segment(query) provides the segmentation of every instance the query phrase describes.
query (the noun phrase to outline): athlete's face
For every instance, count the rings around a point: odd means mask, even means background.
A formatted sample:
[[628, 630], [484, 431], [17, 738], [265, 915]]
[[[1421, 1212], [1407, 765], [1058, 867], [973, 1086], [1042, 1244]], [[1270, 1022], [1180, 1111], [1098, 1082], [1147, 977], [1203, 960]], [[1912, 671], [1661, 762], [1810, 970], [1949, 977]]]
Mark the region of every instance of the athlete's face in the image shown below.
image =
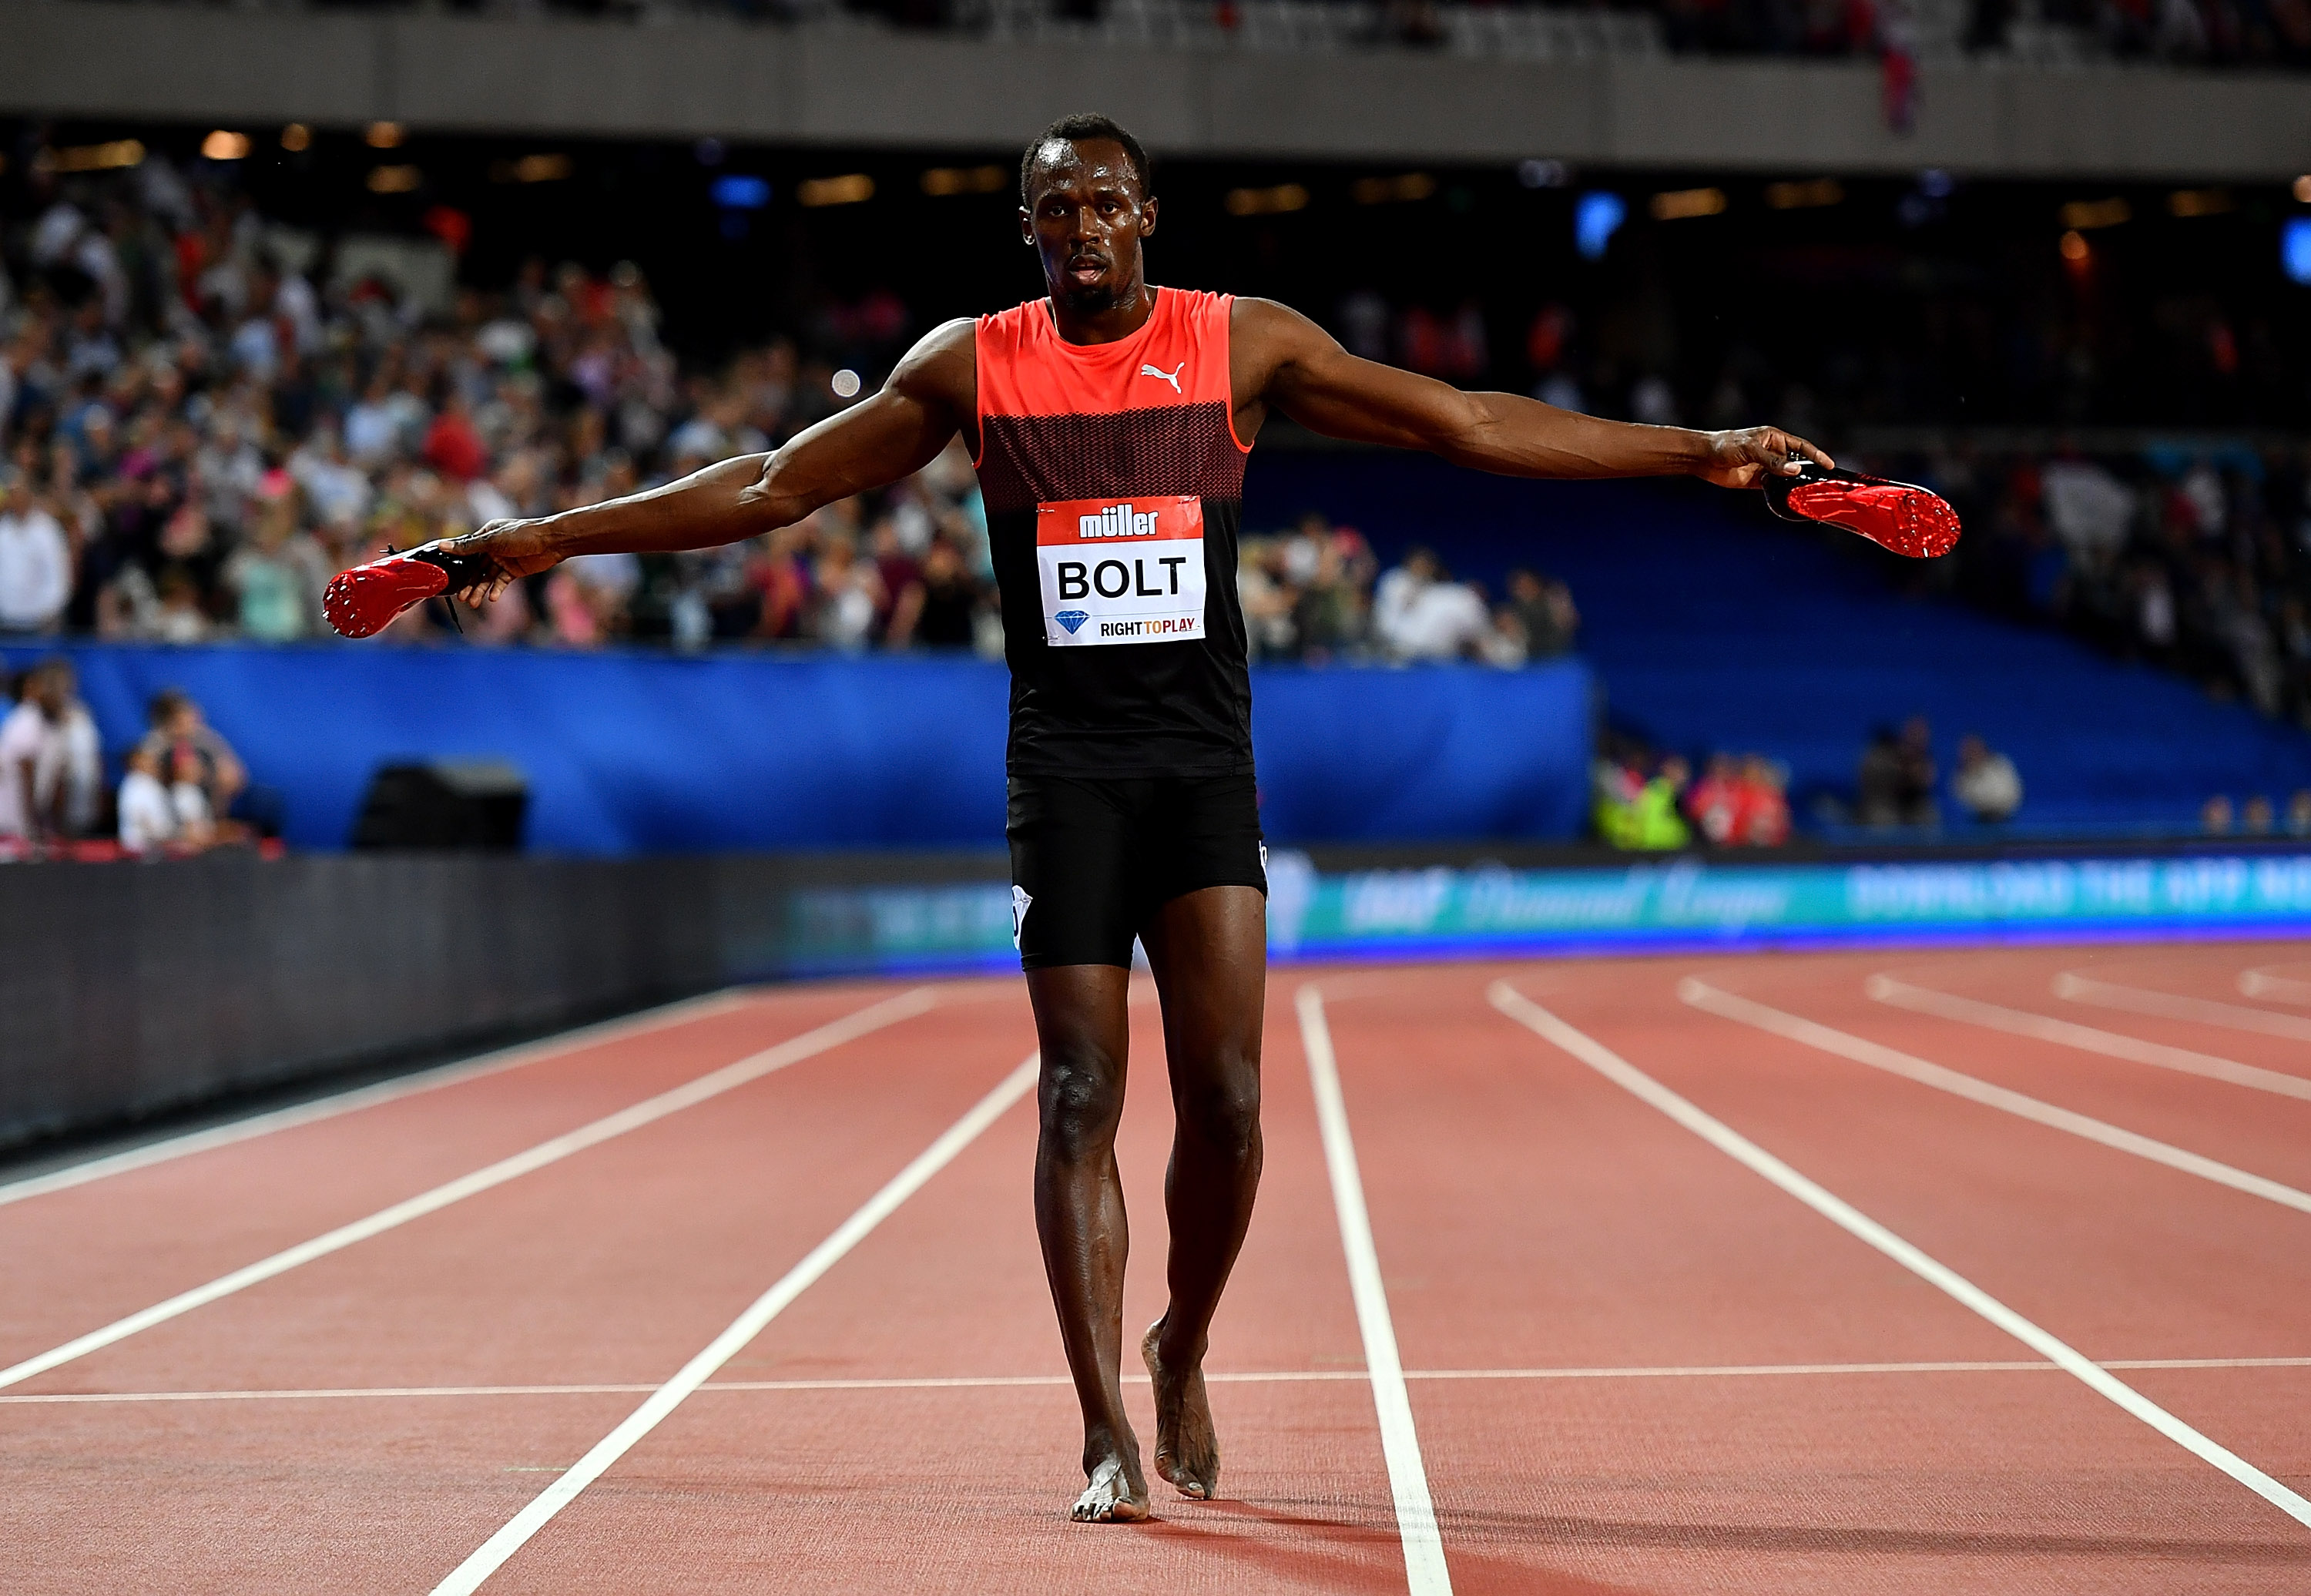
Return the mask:
[[1157, 202], [1145, 195], [1121, 145], [1108, 139], [1051, 141], [1039, 151], [1032, 172], [1033, 204], [1021, 209], [1022, 237], [1038, 251], [1048, 289], [1055, 301], [1074, 311], [1095, 313], [1129, 304], [1144, 286], [1140, 243], [1155, 231]]

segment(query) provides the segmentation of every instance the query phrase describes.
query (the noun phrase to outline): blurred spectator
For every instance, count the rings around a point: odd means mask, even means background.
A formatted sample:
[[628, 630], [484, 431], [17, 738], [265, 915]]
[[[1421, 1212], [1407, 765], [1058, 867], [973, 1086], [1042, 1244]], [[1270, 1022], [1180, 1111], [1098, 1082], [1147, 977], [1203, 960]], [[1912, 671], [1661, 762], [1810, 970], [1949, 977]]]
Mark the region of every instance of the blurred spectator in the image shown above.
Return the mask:
[[2289, 797], [2285, 818], [2286, 829], [2289, 835], [2298, 838], [2311, 836], [2311, 789], [2299, 789]]
[[1786, 777], [1782, 766], [1758, 754], [1745, 757], [1741, 769], [1743, 789], [1736, 824], [1736, 841], [1750, 846], [1778, 847], [1787, 843], [1791, 830], [1791, 814], [1786, 794]]
[[1374, 628], [1378, 640], [1392, 657], [1405, 660], [1450, 659], [1475, 652], [1491, 629], [1491, 619], [1482, 600], [1472, 589], [1452, 580], [1431, 550], [1417, 545], [1408, 551], [1401, 564], [1380, 577], [1374, 601]]
[[887, 636], [892, 648], [915, 646], [936, 650], [965, 650], [976, 645], [977, 619], [988, 598], [982, 583], [966, 568], [961, 553], [949, 538], [937, 535], [926, 552], [918, 575], [895, 600]]
[[2201, 828], [2207, 835], [2219, 836], [2230, 834], [2234, 823], [2234, 811], [2230, 799], [2225, 795], [2218, 794], [2208, 798], [2201, 811]]
[[1897, 737], [1890, 726], [1874, 728], [1860, 759], [1857, 773], [1858, 807], [1857, 818], [1864, 825], [1888, 827], [1901, 824], [1899, 791], [1901, 783], [1900, 755]]
[[1992, 751], [1979, 736], [1969, 735], [1961, 740], [1951, 789], [1960, 806], [1978, 822], [1993, 824], [2010, 819], [2022, 803], [2023, 787], [2016, 768], [2008, 755]]
[[247, 770], [225, 738], [206, 722], [198, 703], [177, 689], [165, 689], [154, 695], [148, 706], [148, 733], [139, 746], [153, 754], [158, 772], [175, 788], [189, 780], [200, 791], [206, 809], [212, 816], [230, 813], [249, 787]]
[[1931, 750], [1930, 728], [1922, 718], [1913, 717], [1898, 734], [1884, 726], [1875, 730], [1862, 757], [1857, 776], [1860, 823], [1872, 827], [1929, 826], [1938, 824], [1939, 813], [1933, 796], [1936, 771]]
[[222, 571], [222, 585], [234, 595], [239, 628], [245, 636], [260, 641], [288, 641], [312, 635], [322, 628], [320, 600], [330, 574], [328, 560], [314, 539], [300, 529], [295, 489], [283, 479], [257, 506], [256, 522], [246, 543], [225, 559]]
[[37, 499], [28, 475], [0, 467], [0, 632], [42, 633], [53, 631], [61, 621], [72, 591], [72, 557], [65, 534], [55, 517]]
[[122, 848], [131, 854], [144, 855], [161, 850], [178, 836], [177, 813], [169, 788], [161, 779], [161, 759], [152, 747], [141, 744], [131, 749], [126, 759], [126, 772], [117, 795], [118, 836]]
[[1720, 753], [1710, 755], [1700, 779], [1691, 786], [1685, 797], [1686, 812], [1705, 842], [1723, 846], [1735, 840], [1742, 800], [1740, 766], [1731, 754]]
[[1679, 800], [1690, 772], [1683, 760], [1672, 754], [1662, 758], [1648, 771], [1648, 759], [1640, 750], [1627, 749], [1599, 759], [1592, 780], [1592, 820], [1599, 837], [1610, 847], [1626, 850], [1664, 851], [1683, 848], [1690, 839], [1689, 830], [1679, 812]]
[[1528, 658], [1544, 660], [1558, 658], [1573, 650], [1580, 619], [1569, 590], [1564, 583], [1544, 576], [1528, 568], [1511, 571], [1508, 580], [1508, 607], [1522, 627]]
[[199, 753], [187, 742], [173, 746], [168, 798], [176, 824], [175, 839], [180, 846], [196, 851], [217, 840], [218, 827], [205, 783], [205, 767]]
[[36, 847], [60, 831], [59, 789], [52, 782], [43, 793], [43, 769], [52, 769], [57, 758], [57, 724], [62, 713], [65, 690], [52, 661], [29, 667], [18, 679], [16, 702], [0, 723], [0, 843]]
[[77, 693], [77, 674], [69, 660], [58, 658], [47, 662], [53, 686], [52, 737], [38, 777], [40, 805], [57, 815], [65, 835], [77, 838], [96, 834], [102, 819], [104, 775], [100, 737], [91, 711]]
[[2270, 836], [2274, 829], [2275, 816], [2272, 803], [2267, 796], [2257, 794], [2248, 798], [2240, 812], [2241, 828], [2245, 834], [2259, 837]]
[[1684, 811], [1703, 840], [1714, 845], [1776, 847], [1789, 841], [1791, 820], [1782, 771], [1773, 761], [1756, 754], [1739, 757], [1721, 752], [1711, 756], [1701, 777], [1685, 792]]

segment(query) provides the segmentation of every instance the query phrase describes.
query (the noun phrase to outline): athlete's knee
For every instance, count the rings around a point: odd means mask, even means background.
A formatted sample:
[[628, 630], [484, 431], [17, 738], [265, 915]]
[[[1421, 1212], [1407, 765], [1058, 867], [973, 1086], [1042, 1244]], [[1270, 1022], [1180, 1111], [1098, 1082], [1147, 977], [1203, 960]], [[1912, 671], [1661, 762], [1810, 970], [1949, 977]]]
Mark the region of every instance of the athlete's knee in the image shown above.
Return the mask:
[[1117, 1062], [1097, 1049], [1089, 1049], [1063, 1057], [1044, 1056], [1039, 1091], [1040, 1130], [1045, 1153], [1063, 1162], [1071, 1163], [1104, 1153], [1111, 1145], [1121, 1107], [1121, 1071]]
[[1182, 1131], [1225, 1156], [1239, 1157], [1248, 1154], [1260, 1140], [1260, 1087], [1258, 1071], [1248, 1060], [1229, 1060], [1231, 1066], [1214, 1072], [1212, 1076], [1175, 1094], [1175, 1109]]

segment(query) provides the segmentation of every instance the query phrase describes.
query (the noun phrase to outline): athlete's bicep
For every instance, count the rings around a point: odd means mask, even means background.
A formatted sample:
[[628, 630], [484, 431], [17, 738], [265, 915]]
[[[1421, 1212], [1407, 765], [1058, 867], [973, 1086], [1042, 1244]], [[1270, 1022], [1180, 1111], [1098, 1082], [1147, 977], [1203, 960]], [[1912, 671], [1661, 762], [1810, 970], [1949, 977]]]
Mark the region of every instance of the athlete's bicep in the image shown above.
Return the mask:
[[950, 323], [929, 335], [911, 350], [876, 394], [807, 428], [768, 458], [752, 494], [776, 506], [781, 521], [796, 519], [822, 505], [898, 481], [923, 468], [941, 452], [972, 413], [973, 369], [970, 322]]
[[1469, 396], [1443, 382], [1353, 355], [1308, 318], [1272, 301], [1250, 301], [1237, 336], [1254, 370], [1246, 374], [1260, 385], [1260, 397], [1296, 422], [1323, 435], [1352, 441], [1432, 449], [1444, 446], [1478, 422]]

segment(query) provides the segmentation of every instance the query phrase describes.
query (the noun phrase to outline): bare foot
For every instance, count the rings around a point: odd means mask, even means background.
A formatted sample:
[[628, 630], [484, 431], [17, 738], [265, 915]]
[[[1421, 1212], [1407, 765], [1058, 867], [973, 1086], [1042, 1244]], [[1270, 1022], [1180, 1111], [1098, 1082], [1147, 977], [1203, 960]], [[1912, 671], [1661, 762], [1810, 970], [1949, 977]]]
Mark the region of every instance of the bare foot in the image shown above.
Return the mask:
[[1143, 1339], [1142, 1354], [1152, 1380], [1158, 1425], [1154, 1468], [1188, 1499], [1208, 1500], [1216, 1496], [1221, 1455], [1199, 1361], [1183, 1370], [1168, 1369], [1158, 1349], [1163, 1321], [1158, 1320]]
[[1087, 1487], [1070, 1509], [1069, 1517], [1077, 1522], [1138, 1522], [1151, 1516], [1145, 1483], [1137, 1479], [1137, 1470], [1129, 1467], [1123, 1457], [1108, 1456], [1091, 1470]]

